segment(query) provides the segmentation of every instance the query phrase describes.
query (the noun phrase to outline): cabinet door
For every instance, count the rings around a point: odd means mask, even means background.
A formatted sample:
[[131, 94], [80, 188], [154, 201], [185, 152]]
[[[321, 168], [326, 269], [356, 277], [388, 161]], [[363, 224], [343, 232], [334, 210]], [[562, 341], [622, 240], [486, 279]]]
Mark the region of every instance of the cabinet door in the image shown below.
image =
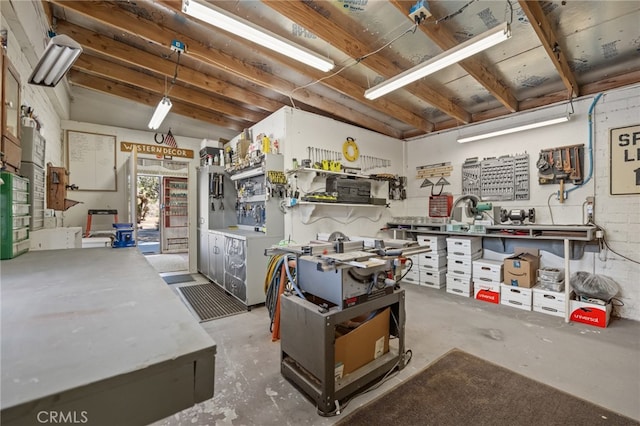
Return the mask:
[[221, 285], [223, 284], [217, 280], [215, 275], [216, 269], [215, 265], [216, 261], [217, 252], [216, 245], [216, 238], [220, 238], [215, 234], [209, 233], [208, 238], [208, 264], [207, 275], [210, 279]]
[[7, 58], [3, 57], [3, 73], [2, 108], [3, 112], [2, 117], [2, 135], [18, 146], [20, 145], [20, 139], [19, 135], [20, 127], [20, 78], [16, 71], [11, 65]]
[[214, 272], [213, 279], [217, 282], [223, 287], [225, 282], [224, 267], [224, 235], [217, 235], [215, 242], [215, 248], [214, 267]]
[[225, 238], [224, 261], [225, 289], [242, 301], [246, 303], [246, 241], [238, 238], [227, 236]]

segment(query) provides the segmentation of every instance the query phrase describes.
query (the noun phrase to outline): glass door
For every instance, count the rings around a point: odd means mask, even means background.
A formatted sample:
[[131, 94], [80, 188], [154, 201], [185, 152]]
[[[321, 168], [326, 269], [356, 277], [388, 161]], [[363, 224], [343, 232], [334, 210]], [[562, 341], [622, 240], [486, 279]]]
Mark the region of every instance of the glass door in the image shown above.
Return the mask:
[[188, 237], [189, 233], [188, 224], [188, 180], [185, 178], [173, 177], [163, 177], [162, 182], [161, 227], [162, 253], [176, 253], [188, 251]]

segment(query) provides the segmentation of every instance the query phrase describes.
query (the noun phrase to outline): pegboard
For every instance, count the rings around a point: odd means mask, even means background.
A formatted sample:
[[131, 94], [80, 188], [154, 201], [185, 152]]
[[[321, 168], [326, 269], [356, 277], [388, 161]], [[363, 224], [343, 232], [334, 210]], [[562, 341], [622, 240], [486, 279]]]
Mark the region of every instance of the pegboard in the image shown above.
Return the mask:
[[529, 177], [529, 157], [527, 153], [513, 156], [504, 156], [496, 158], [487, 158], [480, 161], [476, 158], [468, 158], [462, 166], [462, 195], [469, 194], [479, 196], [482, 200], [490, 201], [528, 200], [530, 196]]

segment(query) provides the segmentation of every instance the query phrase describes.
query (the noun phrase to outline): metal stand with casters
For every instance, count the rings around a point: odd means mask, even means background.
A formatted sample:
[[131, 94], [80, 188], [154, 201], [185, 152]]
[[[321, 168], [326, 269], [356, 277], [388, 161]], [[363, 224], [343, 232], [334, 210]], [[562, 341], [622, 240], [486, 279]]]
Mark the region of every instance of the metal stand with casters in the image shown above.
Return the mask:
[[[327, 416], [338, 410], [341, 401], [365, 389], [377, 379], [381, 378], [395, 368], [401, 370], [406, 366], [404, 337], [405, 331], [405, 291], [400, 289], [388, 295], [341, 310], [337, 308], [326, 309], [294, 295], [281, 295], [281, 374], [316, 402], [319, 414]], [[335, 331], [338, 324], [385, 307], [391, 307], [390, 328], [390, 335], [397, 337], [387, 353], [339, 379], [335, 375]]]

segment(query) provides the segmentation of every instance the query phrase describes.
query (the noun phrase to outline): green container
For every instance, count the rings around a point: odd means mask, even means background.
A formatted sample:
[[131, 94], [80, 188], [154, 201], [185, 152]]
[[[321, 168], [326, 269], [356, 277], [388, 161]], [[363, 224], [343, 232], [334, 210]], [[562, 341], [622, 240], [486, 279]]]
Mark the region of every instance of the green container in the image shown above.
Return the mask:
[[28, 198], [29, 183], [28, 179], [24, 178], [8, 172], [1, 172], [0, 177], [4, 183], [0, 185], [0, 259], [10, 259], [28, 251], [30, 246], [29, 235], [29, 209]]

